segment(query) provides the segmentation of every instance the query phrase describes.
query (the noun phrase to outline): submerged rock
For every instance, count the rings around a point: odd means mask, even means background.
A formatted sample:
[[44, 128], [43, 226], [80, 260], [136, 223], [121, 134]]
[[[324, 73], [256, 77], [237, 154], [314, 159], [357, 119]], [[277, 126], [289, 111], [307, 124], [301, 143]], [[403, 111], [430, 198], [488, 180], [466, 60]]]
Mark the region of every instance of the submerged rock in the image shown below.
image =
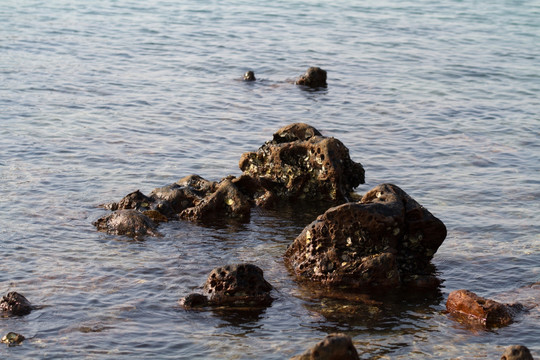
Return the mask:
[[498, 327], [505, 326], [513, 322], [517, 314], [525, 309], [521, 304], [502, 304], [495, 301], [481, 297], [470, 291], [461, 289], [451, 292], [446, 303], [446, 308], [448, 312], [462, 317], [469, 321], [483, 325], [487, 327]]
[[159, 232], [156, 231], [157, 224], [147, 216], [136, 210], [131, 209], [127, 210], [118, 210], [108, 215], [102, 217], [93, 223], [99, 231], [117, 235], [126, 235], [132, 237], [138, 237], [147, 235], [154, 236], [160, 236]]
[[257, 266], [250, 264], [235, 264], [216, 268], [211, 272], [204, 286], [204, 295], [198, 294], [191, 294], [180, 300], [180, 304], [187, 309], [208, 305], [213, 306], [230, 306], [257, 307], [269, 305], [273, 300], [270, 294], [272, 287], [263, 277], [263, 271]]
[[305, 74], [299, 77], [296, 81], [296, 85], [302, 85], [314, 88], [321, 87], [327, 87], [327, 72], [319, 67], [311, 67], [307, 69]]
[[26, 339], [23, 335], [12, 332], [9, 332], [9, 333], [2, 337], [1, 341], [9, 346], [14, 346], [19, 345]]
[[29, 314], [32, 310], [32, 306], [30, 302], [22, 295], [16, 292], [10, 292], [4, 296], [0, 300], [0, 311], [9, 315], [14, 315], [16, 316]]
[[302, 123], [295, 123], [279, 129], [274, 135], [272, 140], [261, 146], [257, 152], [244, 153], [240, 159], [239, 166], [244, 175], [252, 178], [251, 190], [250, 194], [258, 205], [264, 205], [268, 203], [268, 199], [333, 201], [342, 202], [346, 201], [353, 189], [364, 182], [364, 170], [362, 165], [351, 160], [349, 154], [349, 150], [337, 139], [330, 137], [325, 137], [316, 129], [309, 125]]
[[526, 346], [520, 345], [513, 345], [506, 348], [501, 358], [501, 360], [534, 360], [529, 350]]
[[255, 81], [256, 79], [253, 71], [248, 71], [244, 74], [243, 79], [245, 81]]
[[304, 354], [292, 357], [290, 360], [359, 360], [359, 356], [356, 349], [353, 344], [351, 337], [340, 333], [326, 335], [325, 339], [304, 353]]
[[346, 286], [354, 288], [391, 288], [401, 284], [438, 286], [439, 282], [430, 278], [430, 261], [438, 248], [446, 237], [446, 226], [397, 186], [390, 184], [382, 184], [369, 191], [359, 202], [349, 203], [331, 208], [306, 227], [285, 252], [285, 260], [299, 278], [315, 281], [334, 286]]

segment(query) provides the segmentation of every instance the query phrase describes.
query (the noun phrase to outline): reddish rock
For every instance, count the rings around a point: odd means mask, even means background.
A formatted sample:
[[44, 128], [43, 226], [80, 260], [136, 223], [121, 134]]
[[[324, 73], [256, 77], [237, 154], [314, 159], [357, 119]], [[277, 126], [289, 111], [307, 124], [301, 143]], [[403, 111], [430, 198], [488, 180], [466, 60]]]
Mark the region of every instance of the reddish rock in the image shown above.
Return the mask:
[[[423, 277], [429, 270], [430, 260], [447, 235], [445, 225], [415, 201], [396, 185], [382, 184], [369, 191], [359, 202], [345, 204], [331, 208], [304, 229], [288, 248], [285, 254], [286, 262], [298, 277], [331, 285], [346, 285], [354, 288], [375, 287], [389, 288], [397, 286], [404, 282], [410, 283], [413, 277]], [[418, 283], [428, 285], [430, 281], [418, 281]]]
[[30, 302], [22, 295], [16, 292], [10, 292], [4, 296], [0, 300], [0, 311], [9, 315], [14, 315], [16, 316], [29, 314], [32, 310], [32, 306]]
[[321, 200], [342, 202], [346, 201], [355, 187], [364, 182], [364, 170], [361, 164], [353, 162], [350, 158], [348, 149], [338, 139], [322, 136], [318, 130], [306, 124], [297, 123], [279, 129], [274, 135], [272, 140], [267, 142], [256, 152], [244, 153], [240, 159], [239, 166], [245, 175], [252, 177], [255, 185], [252, 194], [257, 203], [265, 204], [267, 201], [261, 197], [289, 200]]
[[147, 235], [154, 236], [162, 236], [156, 230], [157, 224], [147, 216], [136, 210], [130, 209], [128, 210], [118, 210], [108, 215], [102, 217], [93, 223], [99, 231], [117, 235], [124, 235], [132, 237], [139, 237]]
[[465, 290], [456, 290], [449, 294], [446, 304], [446, 308], [449, 313], [460, 315], [465, 318], [488, 327], [499, 327], [508, 325], [512, 322], [517, 314], [525, 308], [519, 304], [502, 304], [492, 300], [481, 297], [471, 291]]
[[327, 86], [327, 72], [319, 67], [311, 67], [307, 69], [305, 74], [299, 77], [296, 81], [296, 85], [302, 85], [307, 86], [312, 88], [325, 87]]
[[290, 360], [359, 360], [359, 356], [356, 349], [353, 344], [351, 337], [344, 334], [337, 333], [337, 334], [328, 334], [325, 339], [304, 353], [304, 354], [292, 357]]

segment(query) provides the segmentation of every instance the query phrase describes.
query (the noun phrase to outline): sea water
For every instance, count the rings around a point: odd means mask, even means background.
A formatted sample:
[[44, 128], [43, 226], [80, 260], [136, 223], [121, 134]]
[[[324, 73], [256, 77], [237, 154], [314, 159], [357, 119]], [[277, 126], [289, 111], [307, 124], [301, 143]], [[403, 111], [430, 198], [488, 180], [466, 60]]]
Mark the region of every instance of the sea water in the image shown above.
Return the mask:
[[[362, 359], [498, 359], [507, 345], [524, 344], [540, 357], [540, 268], [540, 4], [536, 1], [326, 1], [310, 0], [244, 1], [4, 0], [0, 1], [0, 295], [17, 290], [40, 308], [25, 317], [0, 318], [0, 336], [14, 330], [27, 338], [20, 347], [0, 347], [0, 358], [185, 359], [285, 359], [300, 353], [334, 331], [350, 334]], [[210, 180], [241, 174], [237, 164], [242, 153], [255, 150], [279, 128], [294, 122], [306, 122], [349, 147], [351, 158], [366, 168], [366, 183], [356, 189], [360, 195], [383, 181], [398, 185], [445, 223], [449, 234], [432, 261], [443, 283], [436, 293], [391, 294], [383, 304], [336, 301], [296, 282], [283, 264], [284, 249], [318, 213], [315, 209], [253, 210], [250, 223], [232, 226], [202, 226], [180, 220], [159, 225], [164, 237], [138, 241], [97, 232], [91, 223], [108, 212], [98, 206], [140, 189], [144, 194], [194, 172]], [[255, 313], [182, 310], [176, 300], [199, 289], [214, 266], [247, 261], [262, 267], [266, 279], [274, 286], [272, 306]], [[444, 313], [447, 294], [462, 287], [498, 301], [523, 303], [533, 308], [508, 327], [488, 330], [461, 323]], [[328, 88], [311, 91], [290, 83], [312, 65], [328, 71]], [[257, 82], [241, 82], [243, 72], [253, 69]]]

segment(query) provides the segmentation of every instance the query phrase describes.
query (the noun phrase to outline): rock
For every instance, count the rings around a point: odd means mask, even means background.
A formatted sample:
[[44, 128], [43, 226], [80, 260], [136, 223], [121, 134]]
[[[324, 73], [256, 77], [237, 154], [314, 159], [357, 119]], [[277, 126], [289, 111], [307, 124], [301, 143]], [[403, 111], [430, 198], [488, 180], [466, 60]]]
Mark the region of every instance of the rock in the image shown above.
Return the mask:
[[322, 87], [326, 87], [327, 85], [326, 81], [327, 77], [327, 72], [319, 67], [311, 67], [307, 69], [305, 74], [299, 77], [296, 81], [296, 85], [302, 85], [307, 86], [313, 88]]
[[364, 170], [361, 164], [353, 162], [350, 158], [348, 149], [338, 139], [322, 136], [318, 130], [309, 125], [301, 123], [297, 123], [279, 129], [274, 135], [272, 140], [261, 146], [257, 152], [244, 153], [240, 159], [239, 166], [245, 176], [253, 177], [250, 194], [257, 204], [265, 204], [276, 199], [289, 201], [298, 200], [309, 200], [345, 202], [355, 187], [364, 182]]
[[518, 345], [513, 345], [506, 348], [501, 358], [501, 360], [534, 360], [529, 350], [526, 346]]
[[19, 345], [26, 339], [23, 335], [12, 332], [10, 332], [3, 337], [2, 337], [1, 341], [9, 346], [14, 346]]
[[16, 292], [10, 292], [1, 298], [0, 303], [0, 311], [9, 315], [14, 315], [16, 316], [29, 314], [32, 310], [32, 306], [30, 302], [22, 295]]
[[481, 297], [470, 291], [461, 289], [451, 292], [446, 303], [446, 308], [448, 312], [462, 317], [475, 323], [481, 324], [487, 327], [498, 327], [505, 326], [513, 322], [516, 315], [525, 309], [521, 304], [502, 304], [492, 300]]
[[207, 306], [208, 304], [208, 298], [201, 294], [193, 293], [183, 298], [179, 301], [179, 304], [186, 309], [190, 309]]
[[217, 186], [216, 191], [208, 195], [194, 206], [183, 210], [180, 214], [180, 218], [193, 221], [205, 221], [218, 218], [235, 218], [241, 220], [245, 220], [249, 219], [251, 208], [250, 200], [234, 185], [231, 178], [224, 178]]
[[344, 334], [337, 333], [337, 334], [328, 334], [325, 339], [304, 353], [304, 354], [292, 357], [290, 360], [359, 360], [359, 356], [352, 342], [351, 337]]
[[263, 271], [257, 266], [250, 264], [236, 264], [215, 268], [210, 274], [204, 286], [204, 293], [208, 297], [210, 305], [245, 305], [258, 306], [270, 304], [273, 300], [270, 294], [272, 287], [263, 277]]
[[118, 210], [108, 215], [102, 217], [93, 223], [99, 231], [105, 232], [110, 234], [123, 235], [134, 237], [138, 237], [147, 235], [154, 236], [162, 236], [156, 230], [157, 225], [147, 216], [136, 210], [131, 209], [127, 210]]
[[345, 286], [355, 288], [392, 288], [404, 283], [411, 284], [416, 282], [421, 286], [438, 285], [438, 281], [433, 282], [429, 276], [431, 259], [446, 236], [446, 226], [420, 205], [396, 185], [382, 184], [369, 191], [359, 202], [348, 203], [329, 209], [303, 230], [285, 252], [285, 261], [299, 278], [334, 286]]
[[245, 81], [255, 81], [256, 79], [253, 71], [248, 71], [244, 74], [243, 79]]

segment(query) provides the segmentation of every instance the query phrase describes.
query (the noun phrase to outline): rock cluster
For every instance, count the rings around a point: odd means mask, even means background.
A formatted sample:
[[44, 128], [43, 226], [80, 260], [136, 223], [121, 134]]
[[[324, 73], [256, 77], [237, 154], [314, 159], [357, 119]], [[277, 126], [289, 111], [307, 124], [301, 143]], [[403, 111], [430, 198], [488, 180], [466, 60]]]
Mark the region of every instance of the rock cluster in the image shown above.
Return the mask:
[[264, 279], [263, 272], [259, 267], [251, 264], [233, 264], [215, 268], [209, 275], [204, 286], [204, 294], [191, 294], [180, 300], [180, 305], [187, 309], [208, 306], [244, 306], [253, 307], [270, 305], [273, 300], [271, 294], [272, 286]]
[[32, 310], [32, 306], [30, 302], [22, 295], [16, 292], [10, 292], [6, 295], [0, 299], [0, 311], [5, 314], [18, 316], [25, 315], [29, 314]]
[[271, 141], [266, 142], [258, 151], [243, 154], [239, 164], [243, 174], [238, 178], [230, 176], [224, 178], [219, 182], [208, 181], [197, 175], [187, 176], [172, 184], [154, 189], [148, 196], [138, 190], [127, 195], [118, 202], [109, 203], [103, 206], [115, 212], [102, 217], [93, 223], [98, 230], [112, 234], [136, 237], [161, 235], [156, 230], [157, 224], [164, 221], [181, 219], [198, 222], [228, 219], [248, 222], [252, 206], [270, 206], [280, 201], [332, 201], [336, 203], [345, 202], [355, 187], [364, 182], [364, 170], [362, 165], [351, 160], [348, 149], [336, 138], [322, 136], [318, 130], [306, 124], [299, 123], [290, 125], [278, 130]]
[[353, 345], [351, 337], [340, 333], [326, 335], [325, 339], [308, 350], [304, 354], [292, 357], [290, 360], [358, 360], [359, 356], [356, 349]]
[[413, 283], [420, 286], [438, 284], [436, 280], [429, 277], [430, 260], [447, 235], [444, 224], [397, 186], [390, 184], [382, 184], [369, 191], [359, 202], [352, 202], [331, 208], [306, 227], [288, 248], [285, 254], [285, 260], [299, 278], [315, 281], [334, 286], [346, 286], [354, 288], [385, 288], [396, 287], [403, 283]]
[[448, 312], [462, 317], [469, 321], [483, 325], [487, 327], [498, 327], [505, 326], [513, 322], [516, 315], [525, 310], [522, 304], [502, 304], [492, 300], [481, 297], [471, 291], [465, 290], [456, 290], [449, 294], [446, 304], [446, 308]]

